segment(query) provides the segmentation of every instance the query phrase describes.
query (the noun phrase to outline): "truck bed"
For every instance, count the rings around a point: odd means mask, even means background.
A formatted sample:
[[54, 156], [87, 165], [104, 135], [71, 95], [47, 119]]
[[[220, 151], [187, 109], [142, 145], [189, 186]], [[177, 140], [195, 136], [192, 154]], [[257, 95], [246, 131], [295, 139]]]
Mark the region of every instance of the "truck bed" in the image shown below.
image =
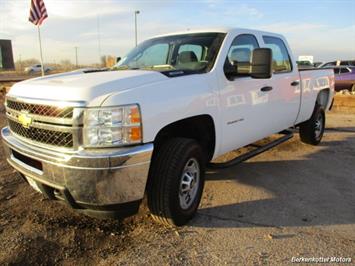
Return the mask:
[[[299, 71], [300, 79], [300, 85], [301, 101], [300, 112], [297, 119], [297, 123], [299, 123], [308, 120], [312, 113], [313, 112], [315, 99], [316, 99], [320, 90], [325, 89], [334, 88], [334, 74], [332, 69], [313, 68], [311, 69], [303, 69]], [[331, 100], [328, 100], [333, 98], [334, 91], [335, 90], [331, 89], [329, 95], [329, 99], [321, 99], [325, 102], [326, 110], [330, 110], [329, 109], [331, 105]]]

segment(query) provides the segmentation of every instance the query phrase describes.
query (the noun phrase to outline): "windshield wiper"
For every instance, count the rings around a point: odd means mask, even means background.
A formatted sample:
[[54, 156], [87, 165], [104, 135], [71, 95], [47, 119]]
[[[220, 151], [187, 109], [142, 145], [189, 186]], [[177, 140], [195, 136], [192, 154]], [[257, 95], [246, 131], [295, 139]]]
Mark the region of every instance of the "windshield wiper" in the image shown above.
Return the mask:
[[121, 65], [123, 66], [114, 66], [110, 69], [113, 71], [118, 70], [127, 70], [130, 68], [126, 65]]
[[147, 70], [175, 70], [175, 69], [172, 65], [166, 64], [162, 65], [158, 65], [146, 66], [140, 69]]
[[116, 71], [123, 70], [147, 70], [164, 71], [172, 71], [176, 70], [172, 65], [168, 65], [169, 64], [165, 65], [156, 65], [140, 67], [129, 67], [128, 65], [116, 66], [111, 68], [112, 71], [118, 70]]

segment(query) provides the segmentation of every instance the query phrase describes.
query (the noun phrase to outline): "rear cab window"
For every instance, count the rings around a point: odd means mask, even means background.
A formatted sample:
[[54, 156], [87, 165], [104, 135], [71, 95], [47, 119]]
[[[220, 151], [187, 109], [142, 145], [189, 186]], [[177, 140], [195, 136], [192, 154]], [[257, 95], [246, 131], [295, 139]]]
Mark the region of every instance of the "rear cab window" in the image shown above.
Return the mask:
[[266, 48], [270, 48], [272, 51], [273, 60], [272, 65], [273, 71], [275, 74], [280, 73], [284, 73], [291, 72], [292, 70], [292, 64], [289, 53], [283, 40], [277, 37], [269, 36], [263, 36], [263, 40]]
[[204, 47], [200, 45], [192, 44], [184, 44], [179, 47], [178, 54], [181, 54], [183, 52], [192, 52], [196, 57], [198, 61], [204, 60], [203, 59], [203, 53]]

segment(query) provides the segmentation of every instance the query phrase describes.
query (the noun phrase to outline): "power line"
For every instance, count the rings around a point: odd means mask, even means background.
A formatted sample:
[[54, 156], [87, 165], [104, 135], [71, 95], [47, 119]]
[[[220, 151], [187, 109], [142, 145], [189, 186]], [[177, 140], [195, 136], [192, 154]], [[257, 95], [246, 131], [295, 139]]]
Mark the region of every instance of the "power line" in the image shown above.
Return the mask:
[[76, 69], [78, 66], [78, 47], [77, 46], [73, 47], [75, 48], [75, 55]]

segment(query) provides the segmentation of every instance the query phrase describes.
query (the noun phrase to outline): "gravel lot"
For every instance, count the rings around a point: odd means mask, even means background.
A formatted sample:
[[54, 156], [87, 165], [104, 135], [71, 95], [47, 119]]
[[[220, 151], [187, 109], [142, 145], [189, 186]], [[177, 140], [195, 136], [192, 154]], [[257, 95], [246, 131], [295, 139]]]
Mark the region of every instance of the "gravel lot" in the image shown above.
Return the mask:
[[[113, 220], [99, 220], [79, 215], [60, 203], [44, 200], [40, 194], [31, 189], [5, 161], [0, 147], [0, 264], [61, 264], [65, 265], [80, 264], [151, 264], [218, 265], [222, 264], [265, 265], [291, 264], [292, 257], [351, 257], [355, 262], [355, 114], [328, 113], [327, 130], [322, 143], [316, 147], [305, 145], [300, 142], [297, 134], [289, 141], [240, 165], [222, 170], [209, 170], [202, 202], [196, 218], [187, 226], [176, 229], [168, 229], [153, 223], [144, 205], [139, 215], [121, 222]], [[0, 115], [0, 126], [6, 124], [3, 111]]]

